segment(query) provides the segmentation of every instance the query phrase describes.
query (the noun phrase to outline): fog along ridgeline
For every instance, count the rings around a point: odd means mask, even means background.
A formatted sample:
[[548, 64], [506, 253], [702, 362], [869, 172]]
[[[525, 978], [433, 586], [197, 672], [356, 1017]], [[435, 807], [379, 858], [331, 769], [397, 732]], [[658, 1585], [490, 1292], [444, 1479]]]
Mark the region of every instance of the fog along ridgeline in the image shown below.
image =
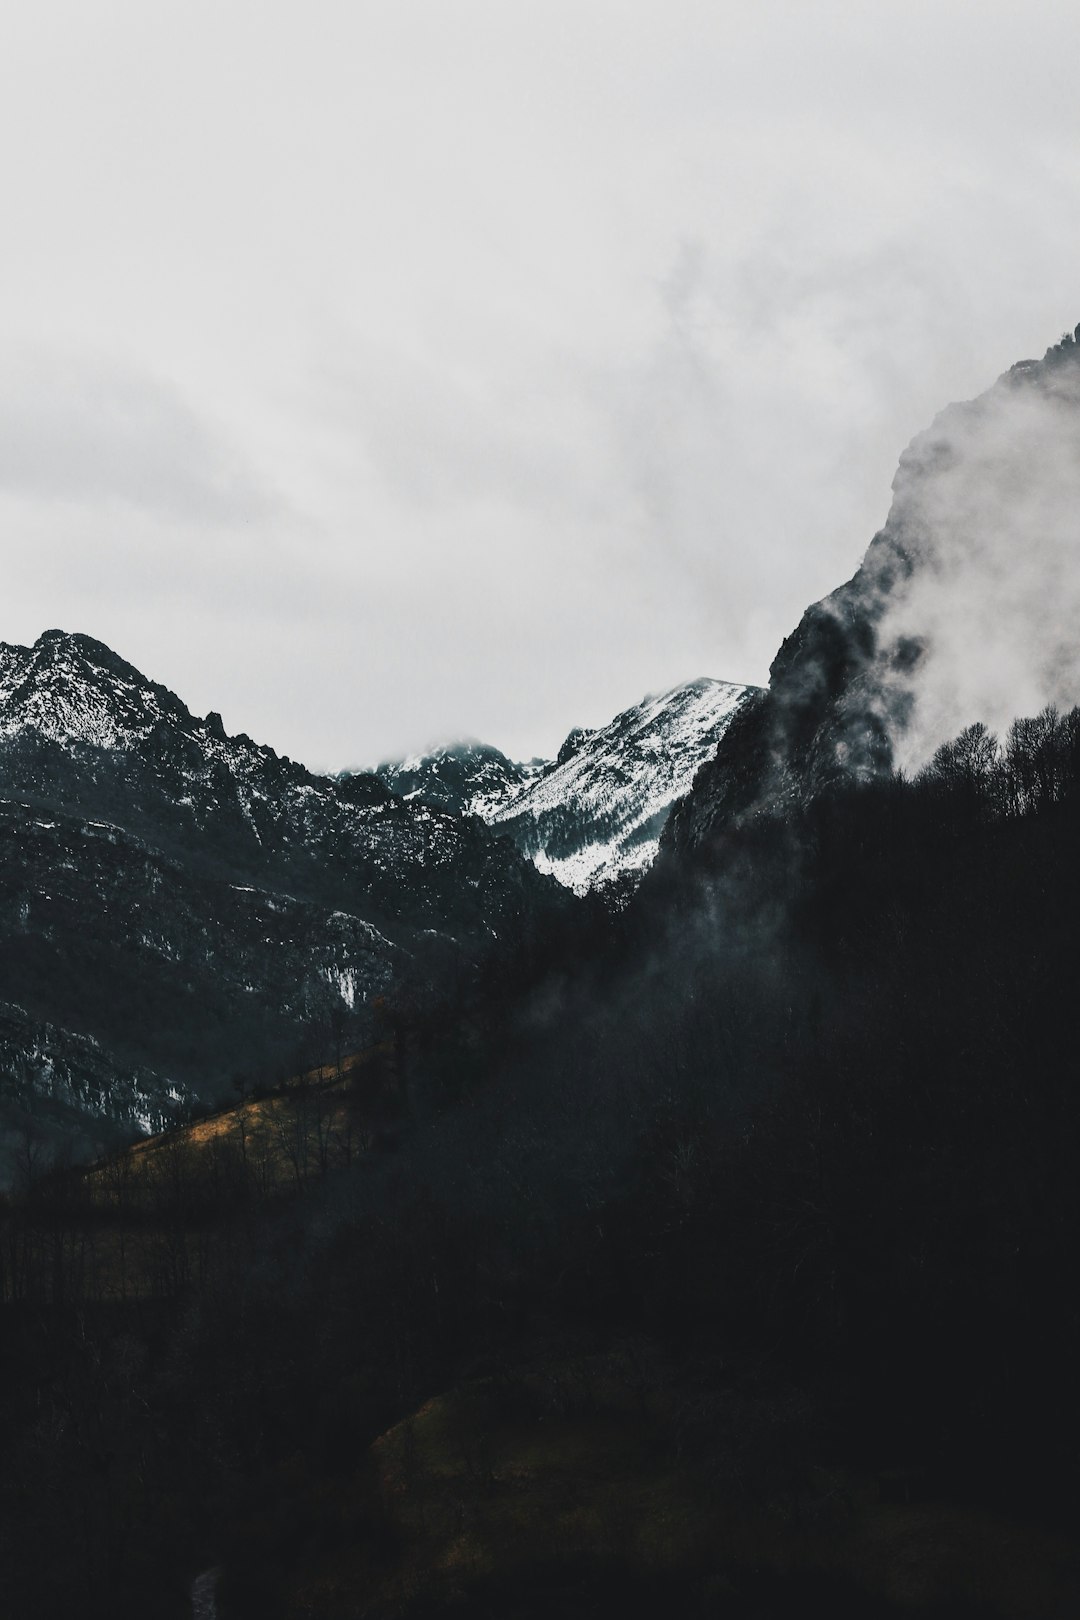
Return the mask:
[[1035, 713], [1049, 702], [1068, 709], [1080, 698], [1080, 538], [1080, 343], [1069, 333], [1040, 360], [1018, 363], [975, 401], [949, 406], [901, 457], [889, 517], [853, 578], [808, 610], [773, 662], [768, 690], [738, 716], [706, 778], [668, 830], [671, 844], [684, 849], [707, 838], [709, 828], [764, 803], [793, 803], [839, 779], [865, 780], [897, 768], [910, 772], [924, 765], [936, 747], [978, 720], [1001, 732], [1016, 715]]
[[[1001, 652], [1018, 672], [1015, 708], [999, 684], [971, 697], [955, 684], [966, 567], [973, 614], [986, 625], [1012, 537], [1042, 513], [1037, 542], [1068, 576], [1066, 430], [1045, 456], [1026, 431], [1034, 416], [1066, 423], [1080, 369], [1071, 340], [944, 417], [903, 459], [893, 511], [854, 580], [811, 610], [778, 655], [768, 692], [743, 706], [666, 829], [660, 858], [625, 912], [575, 912], [575, 928], [502, 973], [490, 962], [457, 1005], [411, 1006], [366, 1053], [82, 1173], [33, 1178], [3, 1213], [2, 1560], [16, 1613], [189, 1614], [192, 1577], [215, 1567], [220, 1616], [737, 1616], [1066, 1616], [1077, 1611], [1080, 1322], [1073, 1269], [1080, 1236], [1080, 1118], [1072, 1011], [1080, 882], [1080, 734], [1065, 626], [1053, 654], [1007, 619]], [[984, 556], [972, 511], [983, 468], [1000, 490]], [[326, 1119], [355, 1121], [347, 1152], [323, 1153]], [[1018, 595], [1037, 601], [1026, 548], [1017, 545]]]

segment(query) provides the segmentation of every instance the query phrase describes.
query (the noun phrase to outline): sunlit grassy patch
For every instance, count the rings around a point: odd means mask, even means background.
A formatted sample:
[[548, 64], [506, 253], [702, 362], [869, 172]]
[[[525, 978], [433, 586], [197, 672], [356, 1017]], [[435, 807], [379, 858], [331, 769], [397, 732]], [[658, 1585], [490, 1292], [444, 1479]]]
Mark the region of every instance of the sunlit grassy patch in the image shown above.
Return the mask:
[[308, 1184], [351, 1165], [371, 1146], [395, 1107], [388, 1047], [379, 1046], [298, 1075], [273, 1091], [242, 1098], [232, 1107], [135, 1143], [90, 1167], [77, 1177], [43, 1188], [26, 1212], [27, 1241], [58, 1252], [65, 1245], [65, 1265], [76, 1272], [79, 1286], [88, 1298], [103, 1300], [144, 1298], [176, 1294], [194, 1282], [204, 1283], [215, 1252], [227, 1252], [236, 1216], [254, 1203], [302, 1191]]

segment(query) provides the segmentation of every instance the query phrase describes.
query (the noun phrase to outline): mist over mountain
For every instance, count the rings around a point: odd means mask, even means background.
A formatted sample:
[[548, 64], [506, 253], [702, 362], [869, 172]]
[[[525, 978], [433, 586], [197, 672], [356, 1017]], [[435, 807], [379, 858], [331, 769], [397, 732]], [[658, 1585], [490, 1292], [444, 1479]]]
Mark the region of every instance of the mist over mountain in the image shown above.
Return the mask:
[[942, 743], [975, 721], [1002, 733], [1013, 719], [1053, 703], [1066, 708], [1080, 700], [1080, 522], [1080, 326], [1038, 360], [1017, 363], [977, 400], [948, 406], [901, 456], [889, 515], [853, 578], [808, 609], [773, 661], [768, 689], [739, 713], [689, 800], [671, 817], [670, 846], [685, 848], [707, 840], [712, 830], [751, 810], [797, 804], [838, 780], [871, 780], [897, 769], [916, 772]]

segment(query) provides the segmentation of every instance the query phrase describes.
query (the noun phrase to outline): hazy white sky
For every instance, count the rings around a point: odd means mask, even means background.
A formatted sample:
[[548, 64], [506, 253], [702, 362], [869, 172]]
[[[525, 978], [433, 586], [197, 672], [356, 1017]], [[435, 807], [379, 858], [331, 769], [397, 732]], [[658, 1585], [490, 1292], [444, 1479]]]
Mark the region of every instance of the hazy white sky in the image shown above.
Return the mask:
[[94, 633], [189, 702], [318, 767], [362, 763], [442, 737], [471, 732], [518, 754], [552, 751], [572, 725], [600, 723], [650, 690], [701, 674], [758, 681], [804, 606], [850, 574], [886, 512], [898, 452], [946, 401], [970, 395], [1080, 321], [1080, 11], [1070, 2], [717, 0], [258, 0], [37, 0], [6, 9], [0, 36], [0, 513], [6, 577], [0, 639], [27, 642], [52, 625]]

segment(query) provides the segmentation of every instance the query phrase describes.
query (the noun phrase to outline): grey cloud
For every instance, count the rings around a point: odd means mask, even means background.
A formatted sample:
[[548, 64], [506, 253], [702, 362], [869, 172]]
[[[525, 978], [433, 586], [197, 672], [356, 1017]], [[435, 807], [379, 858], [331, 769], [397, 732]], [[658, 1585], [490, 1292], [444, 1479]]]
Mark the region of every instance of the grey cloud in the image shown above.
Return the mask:
[[878, 630], [884, 646], [909, 636], [925, 646], [913, 683], [914, 715], [897, 748], [899, 763], [911, 770], [923, 764], [937, 745], [977, 719], [1000, 732], [1018, 715], [1035, 712], [1050, 701], [1069, 708], [1080, 700], [1080, 367], [1069, 342], [1062, 361], [1035, 374], [1009, 376], [975, 402], [946, 409], [901, 460], [891, 521], [920, 558], [909, 585], [891, 602]]
[[1080, 170], [1076, 162], [1074, 17], [1067, 7], [988, 0], [973, 31], [968, 0], [885, 0], [873, 8], [689, 1], [496, 7], [483, 0], [387, 7], [267, 0], [253, 30], [245, 8], [110, 6], [111, 28], [68, 0], [59, 36], [48, 7], [22, 7], [0, 62], [0, 192], [4, 200], [0, 314], [0, 515], [11, 545], [4, 639], [29, 640], [57, 621], [103, 636], [198, 704], [318, 762], [368, 758], [444, 730], [469, 729], [517, 753], [551, 750], [571, 724], [601, 722], [644, 691], [701, 673], [758, 681], [803, 608], [850, 575], [885, 514], [897, 453], [948, 399], [963, 398], [1079, 316]]
[[452, 364], [389, 351], [355, 336], [325, 376], [333, 410], [346, 431], [355, 434], [360, 447], [391, 493], [404, 502], [443, 514], [481, 502], [496, 501], [556, 520], [570, 516], [577, 520], [599, 509], [606, 473], [604, 453], [575, 368], [563, 368], [551, 354], [492, 365], [487, 355], [469, 377], [457, 375]]
[[105, 358], [12, 346], [0, 356], [0, 491], [52, 501], [99, 503], [115, 502], [184, 519], [236, 523], [265, 518], [271, 505], [242, 459], [226, 439], [170, 385], [146, 373]]

